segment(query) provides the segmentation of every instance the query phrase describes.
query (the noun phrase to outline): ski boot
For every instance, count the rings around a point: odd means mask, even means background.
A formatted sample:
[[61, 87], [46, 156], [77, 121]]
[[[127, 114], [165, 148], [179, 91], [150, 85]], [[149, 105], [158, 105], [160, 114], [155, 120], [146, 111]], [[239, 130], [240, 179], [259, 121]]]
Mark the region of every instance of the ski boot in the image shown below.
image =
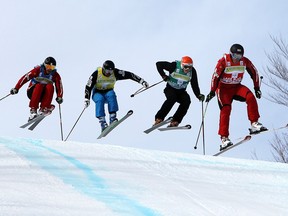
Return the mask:
[[178, 127], [179, 123], [178, 121], [172, 120], [168, 126], [166, 127]]
[[55, 109], [55, 105], [51, 104], [49, 108], [45, 107], [44, 108], [40, 108], [38, 112], [39, 115], [44, 115], [51, 114], [54, 109]]
[[163, 120], [159, 118], [156, 118], [155, 121], [156, 122], [152, 125], [154, 126], [162, 122]]
[[110, 125], [114, 122], [115, 122], [119, 120], [115, 117], [117, 116], [116, 113], [110, 113]]
[[108, 125], [106, 121], [105, 116], [101, 116], [103, 117], [98, 117], [101, 128], [102, 133], [108, 126]]
[[230, 146], [234, 145], [233, 144], [229, 138], [227, 137], [221, 137], [222, 144], [220, 146], [220, 151], [221, 151], [229, 147]]
[[28, 119], [28, 123], [30, 121], [38, 116], [37, 111], [36, 109], [31, 108], [30, 111], [30, 115]]
[[265, 127], [259, 122], [254, 122], [251, 124], [251, 128], [249, 128], [250, 134], [250, 135], [253, 134], [257, 134], [264, 131], [265, 131], [269, 130]]

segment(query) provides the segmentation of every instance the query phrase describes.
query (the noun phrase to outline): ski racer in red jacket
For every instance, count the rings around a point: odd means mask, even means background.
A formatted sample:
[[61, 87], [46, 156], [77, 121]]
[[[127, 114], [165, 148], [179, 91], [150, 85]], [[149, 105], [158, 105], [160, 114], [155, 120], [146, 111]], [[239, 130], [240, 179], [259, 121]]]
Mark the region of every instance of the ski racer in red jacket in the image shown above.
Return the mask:
[[[55, 84], [57, 96], [56, 99], [57, 103], [60, 104], [63, 102], [63, 88], [61, 78], [56, 69], [56, 60], [52, 57], [47, 57], [43, 64], [37, 66], [33, 69], [21, 77], [14, 88], [12, 88], [10, 92], [13, 96], [13, 94], [17, 94], [20, 88], [26, 83], [30, 81], [27, 91], [27, 95], [30, 100], [29, 104], [30, 110], [30, 116], [28, 122], [40, 114], [51, 112], [56, 107], [52, 104], [51, 104], [54, 92], [54, 88], [53, 84]], [[38, 109], [40, 105], [40, 109]]]
[[248, 58], [244, 57], [244, 48], [239, 44], [233, 44], [230, 49], [230, 53], [223, 56], [218, 62], [215, 68], [212, 78], [211, 85], [211, 89], [210, 93], [206, 96], [206, 102], [208, 102], [214, 97], [216, 92], [220, 109], [220, 118], [219, 129], [218, 134], [220, 135], [222, 143], [220, 146], [220, 151], [234, 144], [229, 140], [229, 125], [232, 101], [235, 100], [243, 102], [246, 102], [247, 106], [248, 119], [250, 120], [251, 126], [250, 133], [258, 133], [264, 130], [268, 130], [262, 124], [258, 122], [259, 116], [258, 105], [255, 97], [248, 87], [241, 84], [244, 75], [245, 69], [249, 74], [253, 81], [256, 98], [261, 99], [261, 93], [259, 83], [259, 78], [257, 70], [253, 64]]

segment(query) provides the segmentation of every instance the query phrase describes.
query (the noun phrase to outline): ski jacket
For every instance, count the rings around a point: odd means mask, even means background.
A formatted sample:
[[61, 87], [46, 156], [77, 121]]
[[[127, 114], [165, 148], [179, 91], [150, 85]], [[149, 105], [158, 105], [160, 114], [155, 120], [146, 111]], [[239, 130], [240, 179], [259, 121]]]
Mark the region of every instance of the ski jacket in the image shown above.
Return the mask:
[[198, 97], [200, 93], [200, 89], [199, 87], [196, 69], [193, 66], [191, 72], [186, 73], [185, 74], [181, 68], [181, 62], [179, 61], [170, 62], [164, 61], [160, 61], [156, 63], [156, 65], [157, 69], [161, 77], [167, 76], [166, 75], [164, 71], [165, 70], [169, 72], [169, 78], [167, 82], [167, 86], [169, 86], [175, 89], [182, 90], [186, 91], [185, 90], [190, 82], [193, 91], [196, 97]]
[[176, 61], [176, 66], [175, 70], [171, 73], [169, 74], [169, 78], [167, 82], [170, 86], [176, 89], [186, 89], [192, 77], [192, 70], [187, 73], [185, 73], [181, 67], [181, 61]]
[[119, 80], [121, 80], [130, 79], [139, 83], [143, 83], [143, 79], [140, 77], [131, 72], [115, 68], [112, 74], [108, 77], [104, 76], [102, 71], [103, 69], [102, 67], [98, 67], [92, 74], [89, 78], [89, 79], [85, 87], [85, 97], [86, 99], [90, 99], [91, 95], [91, 91], [97, 92], [104, 93], [112, 89], [114, 89], [115, 82]]
[[103, 74], [103, 71], [101, 67], [100, 67], [96, 70], [98, 71], [97, 76], [96, 83], [94, 87], [95, 88], [98, 90], [102, 90], [113, 89], [116, 82], [116, 78], [114, 73], [113, 73], [109, 76], [108, 77]]
[[42, 85], [51, 84], [55, 83], [57, 97], [63, 98], [63, 87], [61, 78], [59, 74], [56, 69], [52, 71], [48, 74], [46, 74], [46, 70], [44, 65], [39, 65], [37, 66], [26, 74], [21, 77], [17, 83], [15, 87], [15, 88], [19, 90], [23, 85], [29, 81], [30, 81], [27, 91], [36, 84], [44, 84]]
[[258, 72], [256, 68], [253, 64], [248, 58], [244, 57], [238, 62], [236, 63], [233, 62], [230, 54], [224, 54], [224, 55], [218, 62], [216, 66], [212, 77], [211, 86], [211, 91], [216, 91], [217, 88], [224, 87], [232, 87], [236, 85], [240, 84], [243, 78], [245, 70], [249, 73], [250, 76], [253, 81], [254, 87], [255, 89], [259, 88], [259, 77]]

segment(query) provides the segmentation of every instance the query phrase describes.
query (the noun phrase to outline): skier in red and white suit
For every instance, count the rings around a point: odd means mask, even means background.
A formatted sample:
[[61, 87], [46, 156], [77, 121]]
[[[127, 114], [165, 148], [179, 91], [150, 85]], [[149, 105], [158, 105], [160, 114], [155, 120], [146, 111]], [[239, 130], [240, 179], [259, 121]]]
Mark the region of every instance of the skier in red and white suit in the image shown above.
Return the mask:
[[220, 109], [220, 116], [219, 129], [218, 133], [221, 137], [222, 143], [220, 146], [220, 151], [234, 144], [229, 140], [229, 124], [231, 109], [231, 105], [233, 100], [241, 101], [242, 102], [246, 102], [247, 106], [248, 119], [250, 120], [251, 126], [250, 133], [257, 133], [264, 130], [268, 130], [262, 124], [258, 122], [259, 116], [258, 105], [256, 99], [254, 95], [249, 88], [241, 84], [244, 75], [245, 69], [249, 74], [253, 81], [256, 98], [261, 99], [261, 93], [259, 83], [259, 78], [257, 70], [253, 64], [248, 58], [244, 57], [244, 48], [239, 44], [233, 44], [230, 49], [230, 54], [225, 54], [218, 62], [215, 68], [213, 76], [212, 75], [211, 89], [210, 93], [207, 95], [206, 102], [208, 102], [214, 97], [216, 92]]
[[[34, 67], [33, 69], [21, 77], [17, 83], [14, 88], [11, 89], [10, 94], [17, 94], [20, 88], [26, 83], [30, 81], [27, 91], [27, 95], [30, 100], [29, 104], [30, 110], [30, 116], [28, 120], [29, 121], [36, 117], [39, 114], [50, 112], [56, 107], [52, 104], [51, 104], [54, 92], [54, 88], [53, 84], [55, 84], [57, 96], [55, 101], [60, 105], [63, 101], [63, 88], [61, 78], [56, 68], [56, 60], [52, 57], [47, 57], [44, 62], [44, 63], [39, 66]], [[37, 111], [40, 104], [40, 108], [38, 114]]]

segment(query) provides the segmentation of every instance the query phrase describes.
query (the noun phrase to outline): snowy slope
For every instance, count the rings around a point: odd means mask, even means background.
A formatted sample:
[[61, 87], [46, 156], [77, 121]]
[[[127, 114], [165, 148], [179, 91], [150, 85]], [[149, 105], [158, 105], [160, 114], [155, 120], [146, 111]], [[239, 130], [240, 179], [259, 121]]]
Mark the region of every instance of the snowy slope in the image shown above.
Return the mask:
[[259, 215], [263, 216], [288, 215], [288, 168], [287, 164], [206, 156], [178, 153], [142, 150], [138, 149], [91, 143], [64, 142], [21, 138], [0, 137], [0, 216], [30, 215], [47, 216], [67, 215], [71, 216], [108, 215], [144, 215], [152, 216], [156, 215], [203, 216]]

